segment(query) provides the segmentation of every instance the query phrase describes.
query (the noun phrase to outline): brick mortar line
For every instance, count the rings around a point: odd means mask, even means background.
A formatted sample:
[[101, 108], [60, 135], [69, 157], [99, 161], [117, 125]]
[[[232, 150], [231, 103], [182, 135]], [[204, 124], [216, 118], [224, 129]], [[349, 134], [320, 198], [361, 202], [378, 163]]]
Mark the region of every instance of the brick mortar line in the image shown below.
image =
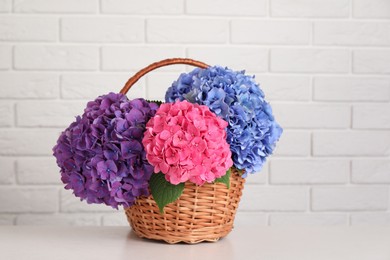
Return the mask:
[[127, 12], [129, 13], [113, 12], [103, 12], [99, 13], [95, 12], [31, 12], [15, 12], [8, 13], [0, 13], [0, 17], [12, 17], [21, 18], [25, 17], [42, 18], [56, 17], [63, 18], [116, 18], [121, 19], [130, 17], [136, 19], [145, 18], [149, 19], [184, 20], [198, 20], [202, 19], [219, 20], [232, 19], [254, 21], [306, 21], [311, 20], [315, 22], [368, 22], [366, 23], [375, 22], [386, 22], [390, 19], [387, 17], [357, 17], [350, 14], [347, 16], [342, 17], [322, 16], [279, 16], [265, 15], [263, 16], [255, 14], [250, 14], [246, 15], [242, 14], [236, 15], [232, 12], [231, 14], [205, 14], [187, 12], [166, 14]]

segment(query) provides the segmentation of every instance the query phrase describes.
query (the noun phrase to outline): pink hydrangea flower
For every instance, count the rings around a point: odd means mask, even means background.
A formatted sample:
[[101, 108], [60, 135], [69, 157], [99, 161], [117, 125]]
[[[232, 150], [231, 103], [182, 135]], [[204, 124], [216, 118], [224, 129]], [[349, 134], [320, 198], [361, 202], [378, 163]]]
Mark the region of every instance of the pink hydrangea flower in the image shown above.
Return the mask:
[[161, 172], [165, 174], [166, 180], [175, 185], [183, 182], [190, 181], [198, 185], [202, 185], [206, 182], [210, 183], [226, 174], [226, 172], [232, 165], [231, 152], [228, 144], [226, 140], [226, 133], [225, 129], [229, 123], [221, 119], [211, 112], [207, 106], [190, 103], [186, 101], [177, 101], [179, 102], [162, 104], [157, 111], [155, 116], [150, 119], [146, 126], [146, 131], [142, 142], [145, 148], [147, 155], [147, 159], [154, 168], [155, 173]]

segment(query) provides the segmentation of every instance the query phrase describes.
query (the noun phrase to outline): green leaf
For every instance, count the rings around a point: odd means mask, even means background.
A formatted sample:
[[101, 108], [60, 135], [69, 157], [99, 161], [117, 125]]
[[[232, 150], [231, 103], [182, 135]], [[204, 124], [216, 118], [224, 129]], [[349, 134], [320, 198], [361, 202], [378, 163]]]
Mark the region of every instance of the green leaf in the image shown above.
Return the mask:
[[180, 197], [183, 192], [184, 188], [184, 183], [181, 183], [177, 185], [174, 185], [170, 183], [165, 179], [165, 175], [161, 172], [157, 174], [153, 174], [149, 182], [152, 195], [158, 206], [161, 214], [163, 214], [164, 210], [164, 207], [168, 204], [175, 201]]
[[157, 100], [145, 100], [150, 103], [155, 103], [159, 106], [164, 103], [164, 102]]
[[215, 179], [216, 184], [217, 182], [224, 183], [227, 187], [229, 190], [230, 186], [230, 181], [231, 171], [229, 168], [225, 175], [217, 179]]

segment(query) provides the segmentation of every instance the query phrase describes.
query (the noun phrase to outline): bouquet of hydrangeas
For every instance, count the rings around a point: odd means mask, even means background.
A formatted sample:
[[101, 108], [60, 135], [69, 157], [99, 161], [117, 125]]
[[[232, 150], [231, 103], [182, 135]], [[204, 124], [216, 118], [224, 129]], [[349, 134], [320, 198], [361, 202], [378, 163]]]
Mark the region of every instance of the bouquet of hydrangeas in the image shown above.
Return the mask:
[[274, 119], [270, 105], [264, 100], [264, 94], [253, 77], [222, 67], [216, 66], [201, 69], [197, 68], [191, 72], [182, 74], [167, 90], [164, 103], [147, 101], [141, 98], [130, 100], [123, 94], [108, 93], [88, 103], [84, 111], [60, 136], [53, 150], [61, 171], [61, 179], [67, 189], [73, 190], [74, 195], [90, 203], [103, 203], [114, 208], [121, 206], [129, 208], [141, 197], [152, 195], [162, 214], [166, 205], [176, 200], [182, 195], [185, 183], [189, 182], [199, 186], [209, 183], [222, 182], [229, 186], [230, 173], [238, 174], [244, 179], [250, 174], [260, 171], [266, 159], [273, 151], [282, 131]]

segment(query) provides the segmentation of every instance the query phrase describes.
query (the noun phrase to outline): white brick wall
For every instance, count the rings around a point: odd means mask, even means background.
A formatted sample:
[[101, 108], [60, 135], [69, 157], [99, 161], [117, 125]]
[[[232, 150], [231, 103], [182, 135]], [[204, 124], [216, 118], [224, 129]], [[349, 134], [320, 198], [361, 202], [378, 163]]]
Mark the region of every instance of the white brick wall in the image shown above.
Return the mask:
[[57, 140], [61, 130], [57, 129], [41, 129], [37, 128], [33, 129], [23, 128], [21, 127], [17, 129], [9, 128], [4, 128], [0, 129], [0, 155], [6, 156], [13, 155], [17, 156], [24, 155], [52, 155], [52, 148]]
[[353, 7], [353, 16], [357, 18], [372, 18], [376, 19], [385, 18], [390, 18], [389, 6], [387, 5], [389, 4], [387, 0], [355, 0]]
[[260, 187], [256, 185], [251, 185], [247, 184], [245, 188], [246, 190], [240, 205], [241, 210], [248, 211], [304, 211], [307, 209], [308, 191], [306, 187]]
[[333, 18], [348, 17], [350, 12], [350, 0], [329, 0], [325, 2], [320, 0], [300, 0], [296, 1], [282, 0], [270, 0], [270, 13], [272, 17], [281, 17], [300, 18], [298, 17]]
[[9, 102], [5, 101], [1, 104], [0, 105], [0, 127], [9, 127], [13, 125], [14, 121], [14, 106], [12, 102]]
[[[360, 104], [353, 107], [353, 128], [370, 129], [390, 129], [390, 104], [368, 104], [360, 105]], [[372, 116], [370, 116], [374, 114], [378, 115], [372, 118]]]
[[352, 182], [358, 184], [381, 184], [390, 183], [390, 176], [389, 172], [390, 168], [390, 161], [382, 159], [353, 159], [352, 162]]
[[322, 159], [315, 159], [311, 160], [303, 159], [273, 159], [271, 163], [271, 172], [270, 183], [273, 184], [343, 184], [347, 183], [350, 170], [350, 164], [348, 160]]
[[[53, 188], [43, 187], [21, 187], [11, 186], [9, 187], [0, 187], [0, 197], [3, 198], [0, 202], [0, 207], [3, 213], [29, 213], [27, 212], [36, 213], [53, 213], [58, 211], [59, 205], [58, 199], [59, 189], [58, 187]], [[3, 199], [6, 198], [10, 198], [12, 193], [12, 199]]]
[[311, 151], [311, 136], [309, 131], [297, 131], [286, 129], [284, 129], [283, 138], [279, 141], [278, 146], [275, 152], [275, 156], [304, 156], [306, 157], [310, 155]]
[[[275, 153], [259, 174], [248, 177], [236, 222], [236, 227], [254, 224], [268, 225], [390, 225], [390, 0], [215, 0], [151, 0], [147, 1], [101, 0], [0, 0], [0, 225], [127, 225], [123, 210], [116, 211], [102, 205], [89, 205], [76, 198], [61, 185], [59, 170], [52, 155], [52, 149], [60, 132], [82, 111], [87, 101], [110, 91], [119, 91], [130, 76], [148, 64], [169, 57], [189, 57], [247, 72], [256, 76], [273, 108], [275, 116], [285, 130]], [[174, 66], [151, 73], [137, 83], [128, 94], [129, 98], [141, 97], [163, 99], [166, 88], [189, 66]]]
[[[280, 104], [275, 102], [273, 108], [274, 113], [278, 115], [280, 124], [287, 128], [346, 128], [350, 126], [351, 114], [351, 109], [348, 105], [332, 104]], [[321, 120], [318, 120], [319, 115], [321, 115]], [[304, 116], [295, 116], [297, 115], [306, 115]]]
[[231, 27], [231, 39], [232, 43], [243, 44], [243, 43], [256, 44], [271, 44], [282, 45], [286, 44], [293, 45], [301, 45], [308, 44], [310, 40], [311, 23], [306, 21], [270, 21], [254, 20], [232, 20]]
[[71, 121], [75, 115], [79, 114], [84, 108], [86, 102], [78, 101], [63, 101], [59, 102], [53, 101], [27, 101], [23, 102], [18, 102], [16, 106], [17, 114], [17, 118], [18, 126], [27, 127], [63, 127], [64, 129], [69, 125], [65, 123]]
[[0, 58], [1, 56], [0, 63], [0, 70], [7, 70], [11, 68], [12, 60], [12, 50], [11, 46], [4, 44], [3, 43], [0, 47]]
[[271, 61], [270, 66], [270, 72], [282, 72], [286, 73], [290, 72], [295, 73], [345, 73], [349, 71], [350, 57], [350, 51], [343, 49], [303, 48], [277, 48], [271, 49], [270, 58]]
[[101, 13], [106, 14], [130, 14], [135, 15], [139, 14], [148, 15], [154, 14], [155, 15], [164, 15], [183, 14], [184, 6], [184, 0], [169, 0], [165, 1], [155, 0], [144, 1], [140, 0], [135, 1], [121, 0], [101, 0]]
[[98, 47], [92, 46], [57, 45], [46, 45], [41, 44], [37, 45], [19, 45], [15, 46], [14, 55], [14, 66], [16, 70], [94, 70], [98, 69], [99, 61], [99, 56]]
[[147, 20], [146, 29], [146, 37], [148, 42], [153, 43], [188, 43], [225, 43], [228, 41], [229, 29], [228, 19], [207, 19], [187, 18], [183, 19], [179, 18], [152, 18]]
[[0, 172], [0, 185], [7, 184], [13, 184], [15, 180], [15, 159], [11, 157], [0, 157], [0, 163], [1, 167]]
[[[138, 46], [103, 46], [101, 49], [101, 63], [102, 61], [101, 69], [109, 71], [136, 71], [150, 64], [151, 63], [167, 57], [172, 57], [181, 56], [185, 55], [185, 48], [182, 46], [160, 46], [156, 45], [150, 46], [145, 45], [141, 46], [137, 45]], [[178, 67], [169, 67], [164, 70], [178, 70]], [[122, 57], [126, 57], [125, 59]]]
[[[129, 77], [128, 73], [98, 73], [100, 74], [92, 73], [69, 73], [71, 74], [64, 73], [61, 77], [61, 98], [68, 100], [74, 100], [78, 99], [89, 100], [93, 97], [97, 97], [103, 93], [107, 93], [110, 91], [119, 91], [123, 84], [127, 81]], [[128, 94], [128, 98], [134, 98], [142, 96], [145, 96], [145, 85], [144, 83], [145, 79], [141, 79], [137, 82], [137, 86], [131, 89]], [[83, 105], [85, 108], [85, 101]]]
[[389, 190], [388, 186], [383, 186], [365, 187], [313, 187], [311, 195], [312, 201], [311, 206], [313, 211], [342, 211], [346, 210], [355, 211], [380, 210], [385, 210], [388, 208], [389, 200]]
[[58, 171], [58, 166], [56, 165], [55, 158], [50, 156], [51, 157], [18, 157], [16, 164], [16, 174], [17, 182], [22, 185], [29, 185], [52, 184], [61, 184], [60, 178], [52, 173]]
[[145, 37], [144, 32], [144, 19], [136, 18], [106, 18], [72, 17], [70, 18], [63, 18], [61, 21], [61, 40], [65, 42], [129, 42], [138, 43], [143, 42]]
[[98, 8], [98, 0], [82, 0], [84, 1], [70, 0], [65, 1], [61, 0], [14, 0], [14, 13], [45, 13], [49, 14], [54, 13], [71, 13], [69, 14], [78, 13], [95, 13]]
[[188, 14], [199, 14], [197, 15], [207, 14], [219, 16], [220, 15], [229, 15], [252, 16], [266, 16], [266, 1], [262, 0], [236, 0], [228, 1], [218, 0], [214, 1], [200, 0], [186, 0], [186, 10]]
[[313, 133], [313, 154], [316, 156], [384, 156], [388, 157], [390, 154], [390, 136], [389, 131], [336, 131], [328, 131], [326, 132], [322, 131]]
[[342, 76], [340, 77], [328, 76], [322, 77], [315, 77], [313, 85], [314, 94], [313, 99], [316, 101], [353, 101], [360, 102], [358, 101], [366, 102], [389, 101], [390, 97], [390, 82], [388, 78], [374, 77], [350, 77]]
[[4, 72], [0, 72], [0, 77], [2, 81], [2, 86], [0, 89], [0, 98], [5, 99], [38, 99], [40, 100], [45, 99], [54, 99], [59, 97], [59, 79], [58, 75], [54, 74], [30, 72], [20, 72], [14, 73]]
[[271, 101], [307, 101], [311, 100], [312, 93], [311, 89], [310, 78], [309, 76], [295, 76], [273, 75], [259, 75], [255, 79], [261, 79], [261, 87], [267, 95], [267, 99]]
[[382, 50], [383, 49], [375, 50], [366, 50], [360, 49], [353, 52], [353, 72], [363, 74], [372, 74], [370, 73], [379, 74], [383, 74], [388, 75], [390, 72], [390, 52], [388, 49]]
[[[21, 17], [16, 15], [13, 17], [0, 17], [0, 40], [5, 41], [56, 41], [58, 37], [58, 19], [50, 17]], [[36, 29], [39, 28], [39, 30]]]
[[[268, 50], [264, 48], [260, 47], [244, 46], [246, 47], [232, 47], [218, 46], [212, 47], [206, 46], [208, 47], [187, 47], [187, 56], [196, 59], [206, 62], [208, 64], [217, 64], [223, 66], [236, 67], [240, 67], [252, 72], [263, 72], [267, 71], [268, 65]], [[253, 57], [249, 60], [248, 57]]]
[[388, 46], [390, 43], [390, 24], [386, 22], [338, 22], [328, 22], [318, 22], [314, 23], [314, 43], [320, 45], [337, 45], [378, 46]]
[[9, 12], [12, 8], [11, 5], [12, 7], [12, 1], [10, 0], [1, 0], [0, 3], [0, 12], [3, 13]]

